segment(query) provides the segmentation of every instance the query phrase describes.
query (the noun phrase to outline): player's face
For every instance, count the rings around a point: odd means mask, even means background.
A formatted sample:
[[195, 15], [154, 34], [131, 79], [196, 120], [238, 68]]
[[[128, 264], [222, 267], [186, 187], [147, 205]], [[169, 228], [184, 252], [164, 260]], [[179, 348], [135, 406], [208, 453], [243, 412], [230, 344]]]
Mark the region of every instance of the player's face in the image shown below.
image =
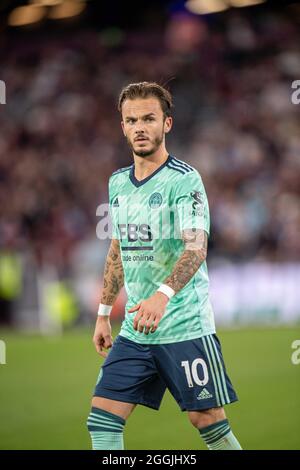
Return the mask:
[[146, 157], [155, 153], [164, 141], [165, 135], [171, 129], [172, 123], [172, 118], [168, 116], [165, 120], [158, 98], [153, 97], [143, 99], [125, 100], [122, 106], [122, 121], [121, 123], [124, 134], [127, 139], [128, 143], [135, 155], [142, 157]]

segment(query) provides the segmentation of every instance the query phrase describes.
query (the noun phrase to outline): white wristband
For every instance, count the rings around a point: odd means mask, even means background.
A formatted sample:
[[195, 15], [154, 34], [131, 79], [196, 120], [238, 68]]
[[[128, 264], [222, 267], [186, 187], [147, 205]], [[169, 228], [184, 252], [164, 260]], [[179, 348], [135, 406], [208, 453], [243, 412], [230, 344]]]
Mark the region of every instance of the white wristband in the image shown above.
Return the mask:
[[98, 316], [110, 316], [111, 311], [113, 306], [107, 305], [100, 303], [98, 310]]
[[156, 291], [164, 293], [170, 300], [175, 294], [175, 292], [172, 288], [165, 284], [162, 284], [158, 289], [158, 290]]

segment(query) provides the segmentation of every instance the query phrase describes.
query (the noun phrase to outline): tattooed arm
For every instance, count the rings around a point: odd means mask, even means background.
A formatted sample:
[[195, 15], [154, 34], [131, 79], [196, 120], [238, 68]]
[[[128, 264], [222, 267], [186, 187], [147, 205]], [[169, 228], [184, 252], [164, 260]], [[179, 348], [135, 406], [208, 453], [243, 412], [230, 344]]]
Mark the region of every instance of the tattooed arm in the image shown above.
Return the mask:
[[[120, 291], [124, 284], [124, 276], [119, 243], [118, 239], [112, 239], [110, 247], [107, 255], [104, 272], [104, 280], [101, 298], [101, 303], [105, 305], [113, 305]], [[96, 350], [102, 357], [106, 357], [107, 353], [101, 350], [104, 348], [111, 348], [113, 340], [111, 333], [111, 328], [109, 316], [98, 316], [97, 318], [93, 340]]]
[[117, 296], [124, 284], [124, 277], [119, 244], [119, 240], [115, 239], [112, 239], [109, 251], [106, 260], [104, 272], [104, 281], [101, 299], [101, 303], [108, 305], [113, 305], [114, 301], [116, 300]]
[[187, 229], [183, 231], [183, 240], [185, 244], [185, 248], [184, 251], [176, 263], [172, 272], [164, 282], [167, 285], [173, 289], [177, 293], [189, 282], [199, 268], [202, 263], [206, 258], [207, 254], [207, 234], [204, 230], [198, 229]]
[[[182, 289], [190, 280], [199, 268], [202, 262], [206, 259], [207, 249], [207, 235], [204, 230], [196, 229], [183, 230], [183, 239], [185, 246], [183, 253], [175, 264], [172, 272], [163, 283], [172, 288], [176, 293]], [[144, 300], [127, 311], [131, 312], [138, 311], [133, 322], [134, 329], [147, 335], [156, 331], [159, 323], [165, 311], [169, 298], [163, 293], [158, 291], [149, 298]]]

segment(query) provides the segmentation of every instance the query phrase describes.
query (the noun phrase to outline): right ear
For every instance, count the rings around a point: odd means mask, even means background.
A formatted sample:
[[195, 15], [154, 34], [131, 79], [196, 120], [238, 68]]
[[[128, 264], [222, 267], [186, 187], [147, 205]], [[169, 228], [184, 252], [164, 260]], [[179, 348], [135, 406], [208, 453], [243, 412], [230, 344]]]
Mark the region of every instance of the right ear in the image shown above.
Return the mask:
[[126, 134], [124, 125], [124, 121], [121, 121], [121, 125], [124, 136], [126, 137]]

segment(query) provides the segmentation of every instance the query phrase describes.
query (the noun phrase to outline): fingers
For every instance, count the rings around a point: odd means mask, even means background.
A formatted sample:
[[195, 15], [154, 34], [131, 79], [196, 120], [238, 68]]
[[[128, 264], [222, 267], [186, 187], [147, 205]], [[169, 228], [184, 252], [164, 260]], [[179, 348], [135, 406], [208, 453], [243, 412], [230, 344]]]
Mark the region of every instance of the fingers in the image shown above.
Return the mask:
[[108, 335], [104, 337], [94, 337], [93, 340], [95, 347], [96, 350], [99, 355], [105, 358], [107, 357], [108, 353], [102, 350], [105, 349], [103, 348], [107, 349], [111, 348], [113, 344], [113, 340], [112, 336]]
[[151, 333], [153, 333], [157, 330], [160, 319], [158, 318], [156, 318], [150, 330]]
[[101, 355], [101, 348], [99, 344], [97, 342], [93, 341], [95, 346], [95, 350], [96, 348], [97, 353]]
[[136, 331], [138, 330], [138, 326], [139, 322], [140, 321], [142, 317], [144, 312], [143, 311], [141, 308], [135, 316], [133, 322], [133, 326]]
[[100, 351], [99, 353], [101, 357], [102, 356], [104, 358], [106, 358], [108, 355], [108, 353], [104, 351]]
[[144, 334], [147, 335], [149, 334], [151, 326], [153, 322], [155, 317], [153, 316], [155, 315], [153, 315], [149, 317], [145, 325]]
[[107, 349], [111, 348], [113, 343], [113, 339], [112, 336], [108, 335], [104, 337], [104, 348]]
[[136, 311], [140, 308], [141, 302], [140, 303], [134, 306], [127, 311], [130, 312], [130, 313]]
[[158, 326], [159, 320], [160, 322], [160, 317], [158, 317], [154, 314], [148, 314], [145, 312], [140, 310], [134, 319], [134, 329], [139, 332], [148, 335], [151, 330], [151, 333], [155, 332]]

